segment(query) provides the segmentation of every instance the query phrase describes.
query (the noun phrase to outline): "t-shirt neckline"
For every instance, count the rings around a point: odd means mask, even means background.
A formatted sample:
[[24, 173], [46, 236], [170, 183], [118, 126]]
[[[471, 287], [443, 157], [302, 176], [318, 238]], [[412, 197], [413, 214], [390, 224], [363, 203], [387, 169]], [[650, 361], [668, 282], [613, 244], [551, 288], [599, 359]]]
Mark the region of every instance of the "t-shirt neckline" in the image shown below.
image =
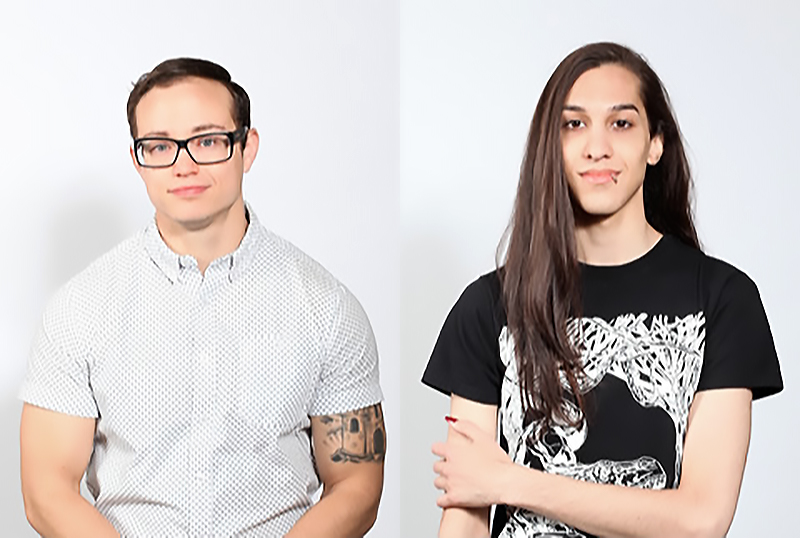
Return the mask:
[[666, 247], [670, 240], [670, 236], [665, 234], [656, 241], [652, 247], [638, 257], [625, 263], [614, 265], [595, 265], [582, 262], [579, 263], [582, 272], [586, 274], [607, 275], [613, 273], [625, 273], [644, 269], [654, 264], [659, 258], [661, 253]]

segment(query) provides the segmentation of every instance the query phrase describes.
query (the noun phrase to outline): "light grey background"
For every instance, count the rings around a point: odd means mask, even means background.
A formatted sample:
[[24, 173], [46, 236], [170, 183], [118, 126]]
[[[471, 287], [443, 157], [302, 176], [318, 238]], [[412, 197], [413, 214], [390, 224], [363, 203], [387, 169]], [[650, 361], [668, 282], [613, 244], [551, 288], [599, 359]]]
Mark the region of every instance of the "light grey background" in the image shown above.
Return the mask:
[[383, 503], [371, 537], [398, 537], [401, 454], [399, 379], [398, 199], [399, 121], [398, 15], [395, 1], [288, 2], [284, 1], [97, 2], [4, 2], [0, 25], [2, 127], [0, 131], [0, 170], [2, 174], [0, 289], [0, 519], [3, 536], [36, 536], [25, 520], [19, 487], [18, 428], [20, 407], [15, 395], [23, 374], [32, 337], [46, 302], [56, 288], [106, 250], [144, 226], [153, 215], [145, 190], [131, 163], [125, 105], [132, 82], [166, 58], [183, 55], [204, 57], [222, 63], [252, 96], [252, 123], [261, 133], [261, 151], [245, 181], [245, 194], [264, 223], [319, 260], [357, 295], [371, 319], [379, 346], [389, 446]]
[[468, 282], [493, 269], [495, 248], [509, 218], [529, 123], [541, 90], [556, 65], [572, 50], [590, 41], [611, 40], [629, 45], [646, 56], [669, 89], [695, 171], [699, 233], [707, 251], [740, 267], [757, 282], [771, 324], [784, 375], [785, 393], [754, 404], [752, 443], [738, 511], [729, 536], [735, 538], [794, 535], [799, 470], [794, 462], [798, 408], [798, 345], [795, 309], [800, 302], [797, 281], [799, 224], [795, 205], [800, 196], [797, 170], [800, 81], [800, 10], [793, 2], [636, 2], [632, 1], [512, 2], [404, 0], [401, 7], [401, 157], [402, 284], [401, 316], [404, 459], [403, 508], [403, 537], [435, 536], [438, 520], [430, 444], [444, 438], [449, 399], [421, 385], [419, 380], [446, 314]]

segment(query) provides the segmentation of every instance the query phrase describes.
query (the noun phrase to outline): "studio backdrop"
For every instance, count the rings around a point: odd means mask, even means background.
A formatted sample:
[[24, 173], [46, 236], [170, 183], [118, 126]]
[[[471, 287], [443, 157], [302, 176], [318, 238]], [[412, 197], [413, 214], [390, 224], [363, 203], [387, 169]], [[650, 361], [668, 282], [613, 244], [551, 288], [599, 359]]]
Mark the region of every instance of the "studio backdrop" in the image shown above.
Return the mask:
[[32, 340], [46, 302], [60, 285], [116, 244], [146, 226], [154, 213], [128, 153], [131, 141], [126, 120], [126, 101], [134, 80], [166, 58], [181, 56], [201, 57], [221, 63], [251, 95], [252, 123], [262, 135], [259, 155], [244, 182], [245, 197], [263, 223], [322, 263], [358, 297], [371, 321], [379, 348], [388, 442], [384, 499], [371, 537], [398, 537], [401, 453], [399, 380], [398, 217], [398, 114], [397, 9], [395, 3], [348, 0], [341, 2], [221, 1], [164, 2], [142, 1], [125, 4], [94, 1], [4, 4], [0, 25], [3, 127], [0, 131], [4, 210], [0, 214], [3, 249], [0, 262], [0, 510], [3, 537], [35, 537], [26, 521], [20, 492], [18, 434], [20, 403], [16, 398]]
[[401, 153], [402, 281], [403, 509], [403, 537], [434, 536], [439, 518], [430, 444], [445, 437], [449, 399], [419, 383], [429, 356], [448, 311], [471, 281], [495, 268], [495, 250], [509, 220], [529, 125], [539, 96], [555, 67], [572, 50], [593, 41], [617, 41], [642, 53], [665, 83], [684, 134], [695, 176], [697, 226], [706, 252], [740, 267], [758, 284], [780, 357], [786, 389], [780, 395], [754, 403], [751, 447], [739, 504], [730, 538], [794, 535], [795, 492], [800, 470], [793, 464], [800, 397], [796, 389], [800, 351], [795, 328], [800, 291], [797, 281], [799, 225], [795, 206], [800, 197], [800, 182], [796, 180], [800, 84], [800, 8], [789, 2], [691, 2], [645, 3], [632, 1], [554, 2], [455, 0], [440, 1], [404, 0], [401, 4]]

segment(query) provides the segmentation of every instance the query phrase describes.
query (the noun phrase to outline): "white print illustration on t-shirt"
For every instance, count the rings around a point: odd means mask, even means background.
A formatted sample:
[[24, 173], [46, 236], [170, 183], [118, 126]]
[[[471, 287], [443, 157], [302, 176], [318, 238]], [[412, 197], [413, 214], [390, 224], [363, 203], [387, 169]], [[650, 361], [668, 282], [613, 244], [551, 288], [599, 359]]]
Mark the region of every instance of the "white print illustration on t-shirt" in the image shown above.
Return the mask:
[[[523, 414], [514, 342], [508, 328], [504, 327], [499, 337], [501, 359], [506, 368], [501, 391], [500, 420], [511, 459], [516, 463], [525, 465], [526, 457], [532, 456], [538, 459], [546, 472], [557, 474], [591, 482], [657, 489], [676, 486], [678, 482], [689, 410], [700, 378], [705, 338], [705, 316], [700, 312], [670, 321], [666, 316], [654, 316], [647, 326], [648, 314], [627, 314], [616, 317], [610, 323], [600, 318], [581, 318], [571, 321], [568, 328], [569, 335], [579, 346], [585, 375], [581, 380], [580, 390], [585, 393], [597, 386], [607, 373], [625, 382], [635, 401], [643, 407], [659, 407], [668, 414], [675, 426], [675, 483], [668, 485], [666, 472], [655, 458], [644, 456], [632, 461], [600, 460], [590, 465], [577, 461], [576, 453], [586, 440], [588, 431], [585, 420], [581, 429], [557, 424], [548, 433], [547, 444], [539, 434], [540, 421], [523, 426]], [[500, 538], [524, 538], [539, 536], [582, 538], [587, 535], [564, 524], [516, 507], [507, 507], [507, 521]], [[577, 407], [567, 401], [567, 411], [575, 417], [581, 412]], [[564, 388], [569, 389], [566, 379], [561, 378]]]

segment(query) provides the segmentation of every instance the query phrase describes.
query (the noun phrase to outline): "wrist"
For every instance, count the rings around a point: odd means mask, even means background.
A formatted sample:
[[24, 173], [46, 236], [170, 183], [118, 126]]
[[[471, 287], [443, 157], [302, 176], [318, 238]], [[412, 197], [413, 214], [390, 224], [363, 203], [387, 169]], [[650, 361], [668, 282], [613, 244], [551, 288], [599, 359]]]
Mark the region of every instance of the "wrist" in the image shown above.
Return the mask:
[[543, 472], [520, 465], [513, 464], [509, 464], [509, 468], [504, 472], [500, 492], [500, 500], [499, 504], [518, 507], [531, 504], [533, 500], [533, 495], [541, 488], [537, 484]]
[[501, 504], [514, 506], [513, 501], [518, 496], [517, 492], [520, 486], [521, 478], [524, 474], [526, 468], [509, 461], [508, 463], [504, 464], [501, 470], [497, 475], [497, 493], [494, 504]]

